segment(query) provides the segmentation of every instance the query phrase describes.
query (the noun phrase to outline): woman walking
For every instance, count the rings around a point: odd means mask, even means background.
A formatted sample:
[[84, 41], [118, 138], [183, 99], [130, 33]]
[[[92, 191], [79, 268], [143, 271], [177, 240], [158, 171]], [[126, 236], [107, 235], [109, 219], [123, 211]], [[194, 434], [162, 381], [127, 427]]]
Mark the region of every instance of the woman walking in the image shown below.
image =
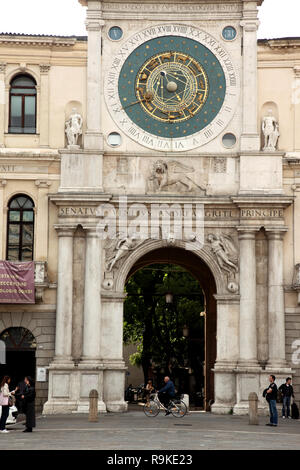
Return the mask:
[[21, 396], [22, 402], [23, 400], [22, 408], [26, 415], [26, 429], [22, 432], [32, 432], [32, 428], [35, 427], [35, 384], [33, 379], [28, 375], [25, 379], [26, 386], [23, 395]]
[[11, 397], [13, 392], [11, 393], [9, 390], [9, 384], [11, 380], [12, 379], [8, 376], [4, 376], [4, 377], [1, 382], [0, 387], [0, 404], [2, 407], [2, 412], [0, 420], [0, 432], [3, 433], [9, 433], [9, 432], [5, 427], [7, 419], [9, 415], [9, 397]]

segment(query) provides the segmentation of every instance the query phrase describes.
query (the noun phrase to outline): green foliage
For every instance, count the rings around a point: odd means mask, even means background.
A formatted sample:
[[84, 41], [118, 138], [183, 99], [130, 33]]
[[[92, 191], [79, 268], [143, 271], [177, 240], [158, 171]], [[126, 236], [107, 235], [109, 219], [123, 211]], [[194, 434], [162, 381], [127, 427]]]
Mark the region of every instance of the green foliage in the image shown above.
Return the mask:
[[[158, 368], [162, 368], [167, 372], [170, 366], [175, 367], [183, 367], [188, 353], [188, 341], [183, 335], [183, 325], [189, 326], [189, 338], [199, 338], [204, 336], [204, 318], [199, 315], [204, 308], [204, 297], [198, 281], [190, 274], [179, 266], [158, 264], [149, 266], [138, 271], [130, 278], [126, 286], [127, 297], [125, 302], [124, 325], [124, 342], [139, 344], [137, 352], [131, 356], [130, 362], [135, 365], [142, 365], [145, 377], [151, 360]], [[172, 304], [166, 304], [165, 295], [169, 290], [174, 296]]]

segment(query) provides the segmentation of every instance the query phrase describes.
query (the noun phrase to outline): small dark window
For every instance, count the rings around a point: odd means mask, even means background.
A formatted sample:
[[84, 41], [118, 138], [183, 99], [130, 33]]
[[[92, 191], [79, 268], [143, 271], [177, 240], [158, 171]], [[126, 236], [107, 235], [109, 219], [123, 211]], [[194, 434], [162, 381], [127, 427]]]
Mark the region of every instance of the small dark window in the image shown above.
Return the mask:
[[25, 75], [19, 75], [11, 81], [10, 88], [10, 106], [9, 129], [9, 133], [34, 134], [36, 133], [36, 82], [32, 77]]
[[9, 204], [8, 211], [7, 238], [7, 261], [33, 261], [34, 230], [34, 203], [27, 195], [18, 195], [11, 200]]

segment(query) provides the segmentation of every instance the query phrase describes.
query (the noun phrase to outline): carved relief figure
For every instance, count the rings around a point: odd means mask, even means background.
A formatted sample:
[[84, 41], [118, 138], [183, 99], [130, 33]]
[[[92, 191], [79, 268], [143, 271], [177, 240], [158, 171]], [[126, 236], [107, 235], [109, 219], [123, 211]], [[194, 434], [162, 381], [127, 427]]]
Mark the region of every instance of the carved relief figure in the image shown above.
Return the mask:
[[196, 188], [200, 189], [201, 191], [205, 191], [206, 189], [203, 185], [199, 185], [194, 182], [186, 173], [191, 173], [195, 171], [194, 168], [188, 166], [183, 164], [183, 163], [172, 160], [167, 163], [162, 160], [158, 160], [153, 164], [152, 173], [149, 179], [149, 189], [155, 191], [161, 192], [162, 191], [168, 191], [170, 186], [176, 185], [176, 190], [180, 192], [188, 191], [189, 192]]
[[227, 235], [223, 235], [217, 236], [213, 234], [208, 234], [207, 241], [211, 244], [211, 249], [215, 255], [220, 268], [229, 274], [238, 272], [238, 255], [237, 250], [231, 237]]
[[126, 238], [114, 240], [111, 243], [107, 248], [108, 254], [108, 261], [106, 267], [107, 272], [111, 272], [114, 267], [118, 261], [129, 254], [129, 252], [135, 249], [145, 241], [144, 239], [138, 239], [135, 237], [126, 237]]
[[280, 135], [279, 130], [279, 125], [272, 113], [272, 110], [269, 110], [269, 115], [264, 117], [263, 120], [262, 125], [262, 129], [264, 136], [264, 146], [263, 150], [266, 151], [275, 151], [277, 147], [277, 145], [278, 139]]
[[72, 113], [69, 118], [65, 123], [65, 131], [68, 143], [68, 146], [72, 146], [77, 145], [77, 142], [79, 137], [82, 133], [82, 127], [83, 121], [82, 116], [78, 113], [76, 108], [72, 108]]

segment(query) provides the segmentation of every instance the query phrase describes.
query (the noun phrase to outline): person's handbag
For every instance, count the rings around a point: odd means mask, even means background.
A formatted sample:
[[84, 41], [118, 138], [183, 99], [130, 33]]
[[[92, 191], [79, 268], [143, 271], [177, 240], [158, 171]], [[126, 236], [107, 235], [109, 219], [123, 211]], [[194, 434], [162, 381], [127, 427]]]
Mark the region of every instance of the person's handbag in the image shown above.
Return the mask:
[[8, 397], [8, 406], [10, 407], [14, 405], [14, 401], [12, 397]]

